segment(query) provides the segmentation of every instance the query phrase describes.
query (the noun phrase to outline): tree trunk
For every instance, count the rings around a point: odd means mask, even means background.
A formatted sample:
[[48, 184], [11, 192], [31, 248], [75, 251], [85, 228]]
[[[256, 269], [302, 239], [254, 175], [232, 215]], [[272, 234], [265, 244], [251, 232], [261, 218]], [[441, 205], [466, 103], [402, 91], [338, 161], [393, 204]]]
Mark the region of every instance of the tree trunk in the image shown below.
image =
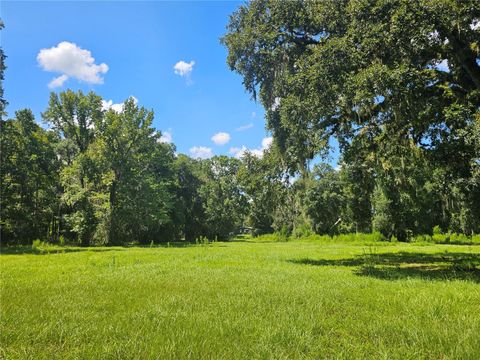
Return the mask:
[[477, 63], [476, 57], [474, 53], [471, 49], [468, 43], [463, 42], [460, 38], [458, 33], [457, 32], [453, 33], [450, 33], [448, 37], [447, 37], [454, 51], [454, 54], [457, 60], [465, 71], [475, 87], [480, 90], [480, 67]]
[[115, 210], [116, 202], [117, 188], [118, 180], [120, 179], [120, 175], [118, 171], [114, 171], [114, 179], [111, 184], [109, 197], [110, 217], [109, 227], [108, 234], [108, 243], [113, 245], [116, 241], [116, 227]]

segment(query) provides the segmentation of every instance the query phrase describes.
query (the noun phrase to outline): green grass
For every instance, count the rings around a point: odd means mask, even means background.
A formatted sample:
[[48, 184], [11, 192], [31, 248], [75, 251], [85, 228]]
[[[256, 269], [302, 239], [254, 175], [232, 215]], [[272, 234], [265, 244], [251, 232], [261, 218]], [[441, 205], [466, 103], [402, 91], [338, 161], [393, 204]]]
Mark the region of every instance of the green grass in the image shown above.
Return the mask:
[[310, 240], [277, 243], [264, 239], [204, 245], [139, 248], [24, 248], [8, 249], [0, 256], [1, 274], [1, 299], [0, 358], [11, 359], [212, 359], [300, 359], [304, 358], [387, 359], [480, 359], [480, 246], [326, 241]]

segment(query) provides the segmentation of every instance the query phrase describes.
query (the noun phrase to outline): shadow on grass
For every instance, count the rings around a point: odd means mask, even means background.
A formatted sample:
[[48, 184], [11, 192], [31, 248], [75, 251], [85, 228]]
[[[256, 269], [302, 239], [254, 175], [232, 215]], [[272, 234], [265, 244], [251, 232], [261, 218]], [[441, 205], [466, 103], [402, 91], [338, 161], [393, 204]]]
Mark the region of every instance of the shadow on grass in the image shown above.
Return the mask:
[[323, 266], [343, 266], [356, 268], [354, 272], [356, 275], [373, 277], [386, 280], [397, 280], [411, 278], [419, 278], [427, 280], [466, 280], [480, 283], [480, 254], [457, 252], [449, 252], [430, 254], [411, 252], [400, 252], [396, 253], [371, 253], [359, 255], [353, 258], [332, 260], [324, 259], [301, 259], [289, 260], [289, 262], [302, 265]]
[[94, 248], [90, 247], [86, 248], [72, 248], [66, 247], [58, 248], [54, 247], [50, 248], [34, 248], [31, 246], [16, 246], [14, 247], [6, 247], [0, 249], [0, 256], [15, 255], [23, 255], [27, 254], [40, 255], [44, 255], [65, 253], [88, 252], [99, 252], [118, 251], [122, 251], [126, 248], [118, 248], [120, 247], [112, 248]]
[[265, 240], [257, 241], [259, 240], [254, 240], [254, 238], [249, 238], [251, 239], [232, 239], [227, 242], [238, 243], [242, 243], [261, 244], [266, 244], [279, 243], [279, 241], [275, 240]]
[[22, 255], [29, 254], [38, 255], [61, 254], [65, 253], [88, 252], [100, 252], [123, 251], [130, 249], [141, 248], [141, 249], [170, 248], [184, 248], [194, 246], [199, 246], [199, 244], [184, 241], [175, 242], [154, 244], [153, 246], [147, 245], [132, 245], [105, 247], [68, 247], [70, 246], [60, 247], [53, 245], [37, 248], [25, 245], [23, 246], [9, 246], [0, 248], [0, 256], [15, 255]]

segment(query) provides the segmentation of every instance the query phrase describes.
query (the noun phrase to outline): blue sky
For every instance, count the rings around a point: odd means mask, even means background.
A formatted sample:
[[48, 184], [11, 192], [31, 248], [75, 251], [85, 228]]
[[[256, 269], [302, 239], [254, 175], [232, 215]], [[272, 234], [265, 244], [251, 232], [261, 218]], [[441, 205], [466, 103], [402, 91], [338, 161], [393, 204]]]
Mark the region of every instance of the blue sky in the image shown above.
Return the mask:
[[[260, 149], [268, 143], [261, 105], [252, 101], [244, 90], [240, 76], [230, 71], [226, 64], [226, 50], [218, 40], [224, 34], [229, 15], [239, 6], [239, 2], [26, 2], [2, 1], [0, 8], [5, 27], [2, 33], [1, 43], [8, 58], [4, 84], [5, 96], [9, 103], [7, 110], [11, 117], [17, 109], [31, 108], [40, 122], [40, 112], [46, 108], [50, 91], [58, 92], [69, 88], [73, 90], [94, 91], [107, 101], [120, 103], [130, 96], [137, 97], [139, 104], [155, 111], [154, 126], [161, 131], [170, 133], [178, 152], [204, 154], [229, 154], [232, 148]], [[211, 139], [217, 133], [228, 133], [215, 137], [217, 144]], [[56, 83], [57, 87], [48, 88], [54, 78]]]

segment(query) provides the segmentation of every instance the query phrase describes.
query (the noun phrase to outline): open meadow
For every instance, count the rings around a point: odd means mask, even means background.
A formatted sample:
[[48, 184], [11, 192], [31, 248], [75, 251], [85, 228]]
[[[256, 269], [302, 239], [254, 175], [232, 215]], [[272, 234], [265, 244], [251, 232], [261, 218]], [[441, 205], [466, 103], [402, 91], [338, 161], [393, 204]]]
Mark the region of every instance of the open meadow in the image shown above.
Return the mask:
[[32, 1], [2, 0], [0, 9], [0, 359], [109, 359], [113, 360], [188, 359], [291, 359], [480, 360], [480, 0], [165, 1]]
[[187, 246], [179, 244], [162, 247], [47, 248], [33, 249], [29, 247], [5, 249], [0, 257], [1, 269], [1, 358], [8, 359], [209, 359], [296, 358], [395, 359], [480, 359], [480, 245], [462, 245], [415, 244], [359, 241], [353, 242], [313, 241], [271, 242], [265, 237]]

